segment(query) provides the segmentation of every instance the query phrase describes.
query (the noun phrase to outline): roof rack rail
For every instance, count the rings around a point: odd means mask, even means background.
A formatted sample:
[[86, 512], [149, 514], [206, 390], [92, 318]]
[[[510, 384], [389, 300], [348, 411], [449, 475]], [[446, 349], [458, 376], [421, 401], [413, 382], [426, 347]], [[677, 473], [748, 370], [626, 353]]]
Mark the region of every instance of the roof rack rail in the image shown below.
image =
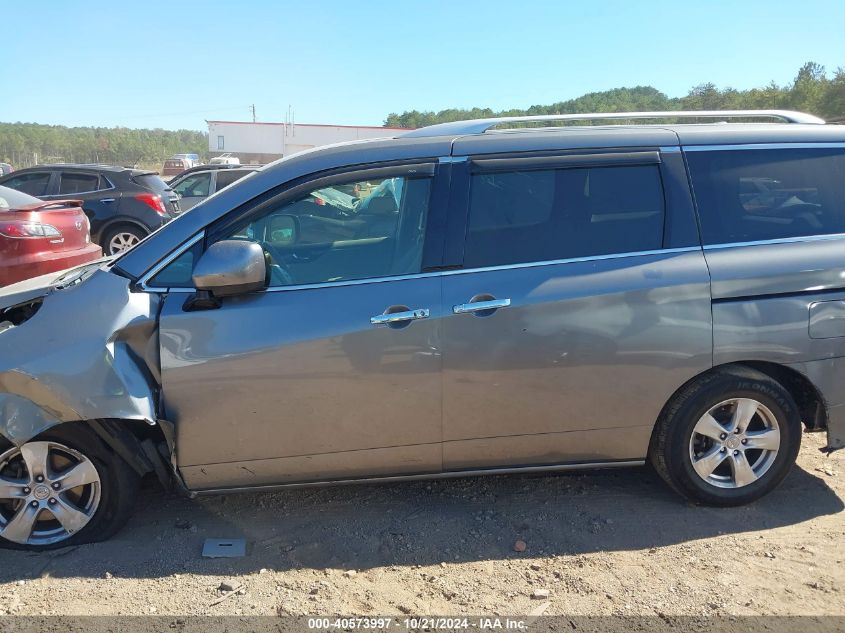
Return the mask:
[[824, 120], [813, 115], [794, 111], [782, 110], [704, 110], [698, 111], [616, 112], [538, 115], [503, 117], [459, 121], [437, 124], [410, 131], [401, 135], [403, 137], [428, 137], [448, 135], [468, 135], [481, 134], [501, 124], [510, 123], [590, 120], [655, 119], [680, 118], [710, 118], [717, 119], [740, 118], [765, 118], [776, 119], [786, 123], [825, 124]]

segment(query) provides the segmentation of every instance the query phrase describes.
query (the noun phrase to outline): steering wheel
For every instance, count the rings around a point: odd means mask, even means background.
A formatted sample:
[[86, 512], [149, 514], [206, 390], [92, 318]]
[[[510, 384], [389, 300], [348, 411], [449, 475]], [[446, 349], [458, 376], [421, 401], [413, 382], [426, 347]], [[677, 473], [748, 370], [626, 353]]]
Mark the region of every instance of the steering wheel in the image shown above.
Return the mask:
[[269, 255], [269, 261], [271, 281], [271, 285], [294, 285], [295, 281], [289, 270], [282, 264], [283, 260], [274, 246], [267, 242], [258, 242], [265, 253]]

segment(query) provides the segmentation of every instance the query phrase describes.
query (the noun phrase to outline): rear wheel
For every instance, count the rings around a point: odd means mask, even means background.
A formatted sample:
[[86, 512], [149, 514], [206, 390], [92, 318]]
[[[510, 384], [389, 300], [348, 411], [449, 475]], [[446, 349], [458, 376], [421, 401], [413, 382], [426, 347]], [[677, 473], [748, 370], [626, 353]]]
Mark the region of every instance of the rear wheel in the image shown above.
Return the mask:
[[795, 402], [785, 388], [767, 375], [742, 366], [730, 366], [711, 372], [683, 388], [666, 408], [655, 431], [650, 452], [651, 460], [658, 472], [674, 489], [690, 499], [708, 504], [727, 506], [744, 504], [765, 495], [777, 486], [787, 474], [797, 458], [801, 436], [801, 421]]
[[124, 225], [108, 229], [104, 233], [101, 241], [101, 245], [106, 255], [114, 255], [125, 251], [134, 246], [146, 237], [147, 233], [138, 227], [128, 225]]
[[111, 536], [123, 525], [130, 515], [140, 478], [88, 428], [81, 423], [71, 423], [62, 427], [54, 429], [19, 447], [13, 447], [0, 454], [0, 545], [20, 549], [44, 550], [102, 540]]

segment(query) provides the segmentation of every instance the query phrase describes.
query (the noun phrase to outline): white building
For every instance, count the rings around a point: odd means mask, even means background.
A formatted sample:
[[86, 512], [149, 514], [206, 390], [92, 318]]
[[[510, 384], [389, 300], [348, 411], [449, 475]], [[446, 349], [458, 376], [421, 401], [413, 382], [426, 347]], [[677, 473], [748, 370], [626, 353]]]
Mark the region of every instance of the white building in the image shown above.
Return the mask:
[[405, 129], [370, 126], [356, 126], [226, 121], [208, 121], [209, 151], [213, 156], [228, 153], [238, 157], [242, 163], [266, 163], [284, 156], [315, 147], [345, 141], [393, 136], [409, 130]]

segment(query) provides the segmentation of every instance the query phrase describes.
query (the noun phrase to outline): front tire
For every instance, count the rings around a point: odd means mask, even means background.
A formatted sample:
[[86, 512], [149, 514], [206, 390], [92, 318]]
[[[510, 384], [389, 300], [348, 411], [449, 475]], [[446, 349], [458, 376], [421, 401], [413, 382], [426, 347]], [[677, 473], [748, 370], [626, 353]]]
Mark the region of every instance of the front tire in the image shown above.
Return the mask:
[[788, 391], [779, 383], [767, 375], [747, 367], [736, 365], [715, 370], [693, 381], [681, 389], [665, 408], [654, 432], [650, 449], [650, 459], [658, 473], [675, 490], [693, 501], [716, 506], [737, 506], [754, 501], [777, 487], [796, 461], [801, 442], [801, 421], [797, 406]]
[[11, 549], [46, 550], [105, 540], [118, 531], [130, 516], [140, 481], [139, 476], [88, 427], [81, 423], [69, 423], [50, 430], [24, 445], [7, 449], [0, 456], [0, 545]]

